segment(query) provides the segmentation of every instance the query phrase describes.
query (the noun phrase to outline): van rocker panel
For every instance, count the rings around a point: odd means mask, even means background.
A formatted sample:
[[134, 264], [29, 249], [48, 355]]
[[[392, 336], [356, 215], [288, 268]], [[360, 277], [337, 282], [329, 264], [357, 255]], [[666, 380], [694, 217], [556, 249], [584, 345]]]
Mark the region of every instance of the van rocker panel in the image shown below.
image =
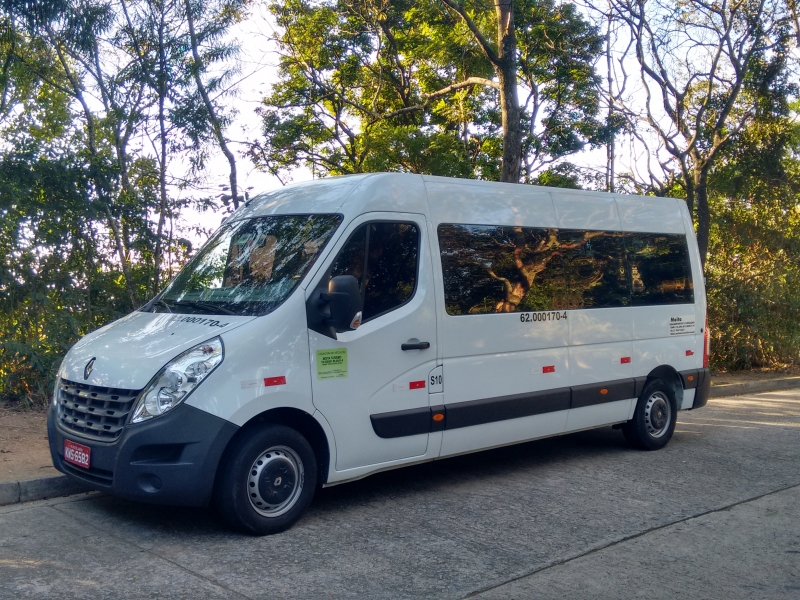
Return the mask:
[[[54, 422], [53, 409], [48, 412], [48, 435], [52, 460], [55, 468], [72, 478], [99, 490], [124, 498], [151, 503], [186, 506], [206, 506], [211, 498], [217, 468], [227, 444], [240, 428], [232, 423], [184, 403], [165, 415], [140, 424], [126, 426], [119, 439], [112, 443], [100, 443], [63, 430]], [[91, 447], [91, 464], [87, 471], [63, 461], [64, 439], [70, 440]]]
[[[515, 419], [637, 398], [647, 378], [637, 378], [627, 378], [614, 381], [569, 387], [447, 404], [433, 408], [423, 408], [374, 414], [370, 416], [374, 432], [381, 438], [389, 438], [420, 434], [442, 430], [449, 430]], [[443, 421], [435, 422], [432, 417], [435, 413], [443, 413]]]

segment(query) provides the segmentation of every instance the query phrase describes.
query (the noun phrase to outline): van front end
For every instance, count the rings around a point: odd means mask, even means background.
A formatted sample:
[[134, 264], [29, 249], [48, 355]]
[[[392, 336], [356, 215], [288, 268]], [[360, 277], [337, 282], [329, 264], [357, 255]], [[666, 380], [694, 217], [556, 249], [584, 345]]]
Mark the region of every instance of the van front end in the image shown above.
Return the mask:
[[135, 405], [138, 395], [137, 391], [87, 385], [63, 379], [58, 382], [55, 399], [48, 415], [48, 435], [53, 463], [58, 470], [98, 490], [124, 498], [152, 503], [188, 506], [202, 506], [208, 504], [211, 496], [218, 464], [227, 445], [239, 428], [232, 423], [187, 404], [182, 404], [160, 418], [130, 427], [122, 426], [111, 434], [105, 433], [92, 421], [95, 417], [86, 413], [93, 407], [104, 412], [114, 412], [114, 419], [126, 420]]
[[[58, 470], [95, 488], [121, 497], [152, 502], [193, 506], [206, 504], [210, 498], [217, 466], [227, 444], [239, 428], [233, 423], [185, 402], [193, 393], [217, 395], [221, 381], [214, 377], [225, 358], [223, 340], [219, 335], [196, 344], [196, 340], [214, 332], [197, 324], [204, 319], [191, 318], [187, 323], [183, 315], [147, 314], [140, 311], [86, 338], [68, 353], [59, 371], [48, 416], [48, 435], [53, 463]], [[229, 321], [223, 324], [227, 330], [236, 326]], [[239, 317], [240, 324], [252, 319]]]
[[[241, 426], [270, 409], [292, 407], [300, 414], [312, 414], [304, 295], [295, 291], [342, 219], [340, 215], [306, 215], [255, 217], [227, 222], [158, 296], [142, 308], [83, 338], [68, 352], [59, 370], [48, 416], [48, 435], [53, 464], [58, 470], [96, 489], [123, 498], [160, 504], [203, 506], [211, 501], [221, 463]], [[283, 478], [298, 490], [303, 488], [302, 475], [314, 469], [298, 467], [299, 479]], [[270, 459], [270, 474], [286, 466]], [[265, 489], [258, 498], [272, 497]]]

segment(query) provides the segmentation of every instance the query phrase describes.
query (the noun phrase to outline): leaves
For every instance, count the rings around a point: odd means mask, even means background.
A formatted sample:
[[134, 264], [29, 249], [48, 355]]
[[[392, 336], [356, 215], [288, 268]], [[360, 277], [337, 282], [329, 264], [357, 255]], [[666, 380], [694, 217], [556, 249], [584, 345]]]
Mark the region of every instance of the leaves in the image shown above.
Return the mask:
[[[501, 99], [496, 70], [466, 21], [440, 1], [390, 2], [379, 0], [330, 0], [319, 2], [293, 0], [269, 6], [282, 31], [277, 38], [281, 54], [280, 79], [260, 109], [265, 137], [251, 145], [250, 156], [263, 169], [286, 178], [296, 168], [305, 167], [320, 175], [364, 172], [379, 169], [499, 180], [504, 134]], [[602, 45], [597, 33], [572, 6], [549, 0], [525, 0], [514, 4], [518, 47], [517, 85], [529, 91], [517, 129], [523, 128], [524, 180], [530, 182], [543, 167], [602, 139], [602, 126], [595, 118], [599, 107], [594, 64]], [[467, 14], [485, 42], [498, 27], [493, 4], [465, 3]]]

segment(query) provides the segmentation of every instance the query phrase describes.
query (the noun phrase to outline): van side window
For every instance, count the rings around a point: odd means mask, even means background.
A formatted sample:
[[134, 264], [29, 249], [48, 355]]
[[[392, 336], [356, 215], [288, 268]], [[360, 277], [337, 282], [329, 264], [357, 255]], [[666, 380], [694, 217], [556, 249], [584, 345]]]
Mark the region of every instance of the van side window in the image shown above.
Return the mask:
[[413, 295], [416, 286], [419, 248], [419, 229], [414, 223], [377, 222], [363, 225], [357, 229], [340, 252], [333, 264], [330, 276], [345, 275], [352, 275], [358, 279], [364, 302], [363, 313], [363, 321], [369, 320], [394, 309], [407, 302]]
[[632, 233], [627, 235], [628, 259], [631, 271], [632, 305], [637, 306], [689, 303], [694, 303], [693, 284], [686, 238], [682, 235], [674, 234]]
[[442, 224], [438, 228], [443, 273], [446, 309], [448, 314], [457, 315], [564, 309], [564, 277], [561, 254], [556, 229]]
[[630, 290], [628, 282], [624, 234], [620, 232], [569, 230], [560, 230], [559, 237], [563, 254], [567, 285], [567, 309], [618, 307], [630, 304]]

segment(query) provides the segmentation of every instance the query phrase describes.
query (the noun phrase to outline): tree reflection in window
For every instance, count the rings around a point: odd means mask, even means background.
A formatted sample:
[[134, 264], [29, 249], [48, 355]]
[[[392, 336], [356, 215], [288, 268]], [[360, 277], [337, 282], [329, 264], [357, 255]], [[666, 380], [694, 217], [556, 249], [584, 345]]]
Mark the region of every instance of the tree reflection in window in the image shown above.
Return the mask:
[[626, 306], [630, 301], [624, 240], [622, 232], [567, 230], [560, 230], [559, 236], [565, 264], [567, 288], [567, 308], [573, 309], [586, 308], [602, 308]]
[[564, 277], [556, 229], [548, 229], [470, 225], [439, 225], [438, 232], [444, 278], [446, 309], [450, 315], [476, 314], [564, 309]]
[[628, 233], [609, 231], [543, 229], [539, 228], [443, 224], [438, 227], [446, 311], [451, 315], [621, 307], [635, 305], [693, 303], [692, 279], [686, 238], [680, 235]]
[[364, 302], [362, 313], [365, 322], [392, 310], [404, 304], [413, 296], [417, 278], [417, 263], [419, 244], [419, 230], [414, 223], [374, 222], [360, 226], [351, 236], [335, 260], [331, 269], [331, 276], [351, 275], [358, 279]]
[[341, 220], [339, 215], [289, 215], [262, 217], [227, 223], [216, 233], [168, 286], [156, 306], [174, 312], [194, 312], [253, 315], [265, 314], [283, 302], [312, 265]]
[[635, 306], [650, 305], [690, 303], [694, 301], [693, 286], [687, 246], [684, 236], [677, 234], [632, 233], [626, 236], [627, 246], [631, 272], [632, 301]]

